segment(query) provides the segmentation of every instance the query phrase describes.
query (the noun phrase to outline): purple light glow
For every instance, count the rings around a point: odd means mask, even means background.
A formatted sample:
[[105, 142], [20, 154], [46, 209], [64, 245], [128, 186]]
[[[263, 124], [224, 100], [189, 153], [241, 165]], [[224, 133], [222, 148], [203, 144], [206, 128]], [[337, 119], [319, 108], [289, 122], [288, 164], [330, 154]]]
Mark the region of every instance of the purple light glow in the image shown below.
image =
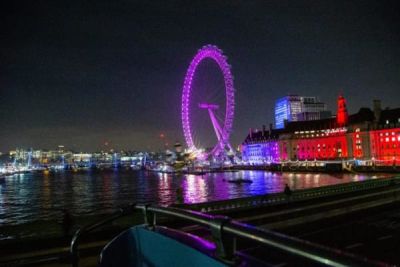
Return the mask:
[[224, 126], [221, 133], [221, 137], [216, 145], [215, 145], [210, 154], [217, 155], [224, 147], [228, 145], [234, 117], [234, 94], [233, 77], [231, 73], [230, 66], [227, 62], [227, 60], [222, 51], [217, 46], [211, 45], [206, 45], [200, 49], [192, 60], [187, 71], [184, 82], [182, 96], [182, 123], [185, 140], [189, 149], [196, 151], [197, 149], [194, 144], [192, 136], [191, 124], [189, 119], [190, 115], [189, 103], [192, 87], [192, 81], [197, 67], [204, 58], [211, 58], [217, 63], [223, 74], [226, 92], [226, 106]]
[[243, 157], [243, 161], [247, 162], [253, 165], [260, 165], [270, 163], [280, 162], [280, 154], [278, 141], [268, 141], [266, 142], [262, 142], [254, 144], [243, 144], [243, 151], [242, 155]]

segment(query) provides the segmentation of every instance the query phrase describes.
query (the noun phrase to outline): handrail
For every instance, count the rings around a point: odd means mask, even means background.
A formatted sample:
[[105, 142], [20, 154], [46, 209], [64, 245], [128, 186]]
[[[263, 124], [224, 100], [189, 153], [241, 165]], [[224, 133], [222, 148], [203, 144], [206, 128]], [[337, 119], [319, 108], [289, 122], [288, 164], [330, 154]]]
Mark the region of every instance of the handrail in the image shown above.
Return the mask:
[[134, 212], [135, 210], [135, 205], [131, 205], [129, 206], [120, 208], [110, 216], [100, 221], [80, 228], [75, 232], [70, 244], [70, 250], [71, 262], [73, 267], [78, 267], [79, 265], [79, 243], [82, 236], [111, 222], [119, 218], [130, 214]]
[[[212, 229], [218, 228], [221, 231], [220, 236], [224, 236], [228, 234], [243, 238], [279, 249], [287, 253], [293, 254], [328, 266], [385, 266], [385, 263], [374, 261], [354, 255], [349, 253], [319, 245], [307, 241], [292, 237], [276, 232], [259, 228], [254, 226], [232, 220], [228, 217], [222, 216], [215, 216], [199, 212], [168, 207], [158, 207], [154, 206], [138, 205], [137, 208], [164, 215], [173, 216], [182, 219], [191, 221], [201, 225], [210, 227]], [[215, 245], [224, 249], [230, 246], [222, 240], [216, 240], [223, 243]], [[226, 255], [233, 255], [233, 252], [230, 253], [225, 251]]]
[[82, 228], [77, 231], [74, 236], [71, 243], [70, 251], [72, 259], [72, 267], [79, 267], [79, 258], [78, 249], [80, 237], [84, 234], [92, 231], [122, 216], [130, 214], [137, 210], [142, 210], [149, 229], [154, 229], [156, 222], [155, 220], [149, 220], [150, 213], [169, 216], [192, 222], [210, 228], [212, 233], [213, 239], [216, 244], [217, 256], [222, 260], [229, 263], [233, 263], [234, 249], [233, 242], [233, 238], [237, 237], [242, 238], [265, 245], [278, 249], [286, 253], [292, 254], [301, 258], [305, 258], [320, 264], [328, 266], [388, 266], [385, 263], [374, 261], [345, 252], [327, 247], [269, 230], [263, 229], [247, 224], [231, 220], [230, 217], [210, 215], [195, 211], [185, 210], [177, 208], [146, 205], [139, 204], [121, 208], [111, 216], [97, 223]]
[[382, 266], [387, 265], [384, 263], [370, 260], [350, 253], [320, 245], [276, 232], [260, 228], [237, 222], [233, 222], [230, 224], [225, 226], [224, 228], [226, 232], [244, 238], [279, 249], [287, 253], [311, 260], [320, 264], [323, 264], [327, 266]]

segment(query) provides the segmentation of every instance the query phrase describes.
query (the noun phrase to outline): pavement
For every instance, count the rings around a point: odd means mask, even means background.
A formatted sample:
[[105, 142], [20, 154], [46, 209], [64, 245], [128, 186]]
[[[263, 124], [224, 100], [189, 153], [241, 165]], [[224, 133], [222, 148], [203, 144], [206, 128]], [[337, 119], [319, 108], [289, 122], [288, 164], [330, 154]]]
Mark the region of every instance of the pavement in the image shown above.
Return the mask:
[[391, 264], [396, 265], [400, 265], [400, 202], [390, 204], [345, 215], [287, 228], [280, 231], [282, 232], [306, 240], [370, 258], [371, 259], [385, 262]]

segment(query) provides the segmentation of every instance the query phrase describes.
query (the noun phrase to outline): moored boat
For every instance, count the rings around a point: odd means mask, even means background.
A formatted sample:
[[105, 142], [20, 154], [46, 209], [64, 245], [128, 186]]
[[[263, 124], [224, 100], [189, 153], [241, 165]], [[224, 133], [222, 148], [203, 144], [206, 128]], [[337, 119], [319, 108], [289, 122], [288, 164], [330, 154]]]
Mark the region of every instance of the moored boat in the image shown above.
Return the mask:
[[239, 178], [241, 179], [233, 179], [227, 180], [227, 182], [232, 183], [238, 184], [247, 183], [252, 183], [253, 181], [249, 179]]

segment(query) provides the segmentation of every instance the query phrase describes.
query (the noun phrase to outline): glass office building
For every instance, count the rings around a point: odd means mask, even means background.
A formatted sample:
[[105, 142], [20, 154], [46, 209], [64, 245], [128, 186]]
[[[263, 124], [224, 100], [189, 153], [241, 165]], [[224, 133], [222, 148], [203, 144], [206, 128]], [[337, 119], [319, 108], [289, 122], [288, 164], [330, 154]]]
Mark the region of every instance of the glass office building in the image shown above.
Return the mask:
[[277, 100], [275, 104], [275, 128], [280, 129], [284, 128], [285, 120], [289, 122], [298, 121], [317, 120], [331, 117], [331, 112], [327, 110], [326, 104], [318, 101], [317, 97], [309, 97], [294, 95], [289, 95], [284, 97]]

